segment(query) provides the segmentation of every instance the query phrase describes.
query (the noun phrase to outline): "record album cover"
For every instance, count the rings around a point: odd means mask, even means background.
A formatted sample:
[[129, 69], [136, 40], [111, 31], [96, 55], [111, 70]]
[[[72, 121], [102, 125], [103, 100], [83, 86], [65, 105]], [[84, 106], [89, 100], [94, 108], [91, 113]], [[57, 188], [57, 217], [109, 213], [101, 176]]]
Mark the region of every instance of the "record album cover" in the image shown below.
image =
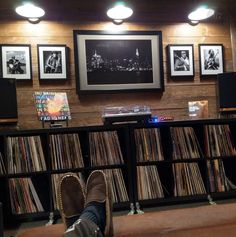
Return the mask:
[[34, 95], [36, 107], [37, 112], [39, 120], [49, 121], [60, 120], [64, 120], [71, 119], [71, 117], [69, 105], [67, 98], [67, 94], [64, 92], [35, 92]]

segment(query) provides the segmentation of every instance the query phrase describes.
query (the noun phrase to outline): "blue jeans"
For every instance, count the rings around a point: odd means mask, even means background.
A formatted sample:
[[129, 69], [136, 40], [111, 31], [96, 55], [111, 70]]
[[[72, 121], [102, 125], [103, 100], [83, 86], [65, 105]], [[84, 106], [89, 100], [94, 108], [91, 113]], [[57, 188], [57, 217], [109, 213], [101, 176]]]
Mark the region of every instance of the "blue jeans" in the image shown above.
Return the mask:
[[104, 233], [106, 221], [105, 204], [106, 203], [92, 202], [88, 204], [83, 211], [80, 217], [80, 219], [87, 219], [93, 221], [100, 229], [102, 233]]

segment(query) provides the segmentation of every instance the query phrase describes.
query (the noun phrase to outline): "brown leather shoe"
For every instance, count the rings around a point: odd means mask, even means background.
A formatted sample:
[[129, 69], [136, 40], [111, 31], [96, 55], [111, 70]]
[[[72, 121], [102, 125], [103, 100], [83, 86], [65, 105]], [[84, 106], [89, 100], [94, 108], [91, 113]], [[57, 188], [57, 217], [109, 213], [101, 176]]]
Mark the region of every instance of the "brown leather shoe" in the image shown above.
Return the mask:
[[85, 198], [84, 189], [84, 185], [83, 183], [76, 174], [72, 173], [66, 173], [61, 179], [59, 183], [58, 192], [59, 204], [61, 216], [66, 229], [74, 223], [79, 217], [84, 208]]
[[109, 184], [107, 179], [105, 173], [99, 170], [96, 170], [91, 173], [87, 181], [86, 188], [86, 202], [85, 207], [88, 203], [93, 202], [97, 202], [101, 203], [105, 202], [106, 216], [106, 223], [104, 232], [104, 236], [107, 237], [112, 237], [113, 235], [113, 231], [112, 210], [112, 204], [110, 192], [110, 184]]

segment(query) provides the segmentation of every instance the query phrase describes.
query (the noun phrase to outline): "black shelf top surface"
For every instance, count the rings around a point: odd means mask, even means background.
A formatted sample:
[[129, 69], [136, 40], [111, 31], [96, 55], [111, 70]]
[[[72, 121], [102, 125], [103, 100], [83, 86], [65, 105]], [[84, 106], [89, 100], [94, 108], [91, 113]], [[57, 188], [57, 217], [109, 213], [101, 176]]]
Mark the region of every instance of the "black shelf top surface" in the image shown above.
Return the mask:
[[75, 133], [81, 131], [100, 131], [113, 130], [122, 128], [127, 127], [135, 127], [139, 128], [144, 127], [148, 127], [171, 126], [188, 126], [214, 124], [223, 124], [234, 123], [236, 122], [236, 118], [210, 118], [206, 119], [186, 120], [159, 121], [161, 122], [155, 123], [125, 123], [119, 124], [105, 125], [101, 124], [97, 125], [91, 125], [72, 127], [47, 128], [27, 129], [14, 129], [5, 130], [7, 129], [0, 130], [0, 135], [13, 136], [19, 135], [23, 135], [38, 134], [38, 135], [46, 133], [52, 134], [63, 133]]

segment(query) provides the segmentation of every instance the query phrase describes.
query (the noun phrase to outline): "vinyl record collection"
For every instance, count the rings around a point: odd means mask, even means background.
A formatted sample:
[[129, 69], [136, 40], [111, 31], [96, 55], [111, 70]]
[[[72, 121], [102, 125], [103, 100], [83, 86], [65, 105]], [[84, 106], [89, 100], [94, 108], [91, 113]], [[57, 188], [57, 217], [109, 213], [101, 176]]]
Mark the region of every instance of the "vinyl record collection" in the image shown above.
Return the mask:
[[136, 149], [136, 158], [137, 162], [164, 160], [163, 152], [162, 150], [161, 139], [160, 130], [157, 128], [144, 128], [140, 129], [136, 129], [134, 130]]
[[27, 137], [7, 137], [7, 152], [8, 172], [9, 174], [31, 172], [44, 171], [46, 170], [46, 166], [45, 159], [42, 147], [40, 136], [31, 136]]
[[208, 173], [210, 187], [210, 191], [213, 192], [223, 192], [232, 190], [236, 189], [236, 185], [233, 183], [231, 181], [226, 175], [223, 160], [221, 159], [213, 159], [209, 161], [207, 161]]
[[54, 170], [65, 169], [76, 168], [80, 168], [84, 167], [84, 164], [81, 149], [79, 135], [77, 134], [57, 134], [55, 135], [51, 135], [49, 136], [51, 147], [50, 151], [52, 168]]
[[176, 163], [172, 164], [172, 168], [174, 176], [174, 196], [183, 196], [192, 195], [205, 194], [206, 190], [204, 184], [199, 168], [198, 164], [194, 162], [195, 163]]
[[6, 174], [6, 171], [3, 159], [2, 154], [0, 151], [0, 175], [2, 175]]
[[93, 132], [89, 133], [89, 148], [90, 152], [91, 166], [114, 165], [112, 164], [122, 164], [124, 163], [122, 154], [119, 141], [118, 135], [116, 131], [107, 131], [105, 132]]
[[200, 147], [199, 143], [196, 136], [193, 128], [191, 127], [171, 127], [170, 130], [173, 146], [173, 154], [172, 156], [174, 160], [181, 159], [185, 159], [200, 158], [202, 153]]
[[164, 195], [161, 182], [159, 176], [157, 167], [153, 165], [149, 166], [137, 166], [137, 178], [138, 196], [139, 200], [149, 199], [162, 198], [164, 197]]
[[205, 128], [205, 152], [207, 157], [232, 156], [236, 156], [236, 151], [229, 125], [206, 125]]
[[38, 212], [44, 211], [44, 209], [36, 191], [33, 183], [31, 179], [32, 178], [10, 178], [9, 181], [10, 199], [11, 203], [12, 213], [19, 214], [29, 213]]
[[93, 170], [100, 169], [106, 174], [111, 185], [111, 196], [115, 204], [114, 208], [118, 210], [129, 208], [132, 203], [139, 202], [142, 207], [189, 201], [205, 200], [209, 197], [213, 199], [221, 199], [235, 196], [236, 190], [236, 178], [235, 174], [236, 156], [235, 140], [236, 136], [236, 120], [228, 120], [208, 119], [210, 120], [171, 121], [148, 125], [131, 123], [123, 125], [112, 125], [47, 129], [4, 132], [0, 137], [2, 143], [0, 147], [0, 180], [1, 190], [0, 200], [6, 208], [5, 212], [9, 218], [17, 219], [45, 217], [49, 213], [58, 214], [58, 186], [60, 178], [67, 172], [74, 172], [81, 180], [85, 180]]
[[129, 198], [127, 192], [126, 187], [121, 169], [111, 169], [107, 170], [103, 170], [107, 177], [111, 185], [111, 196], [114, 203], [117, 203], [129, 201]]

